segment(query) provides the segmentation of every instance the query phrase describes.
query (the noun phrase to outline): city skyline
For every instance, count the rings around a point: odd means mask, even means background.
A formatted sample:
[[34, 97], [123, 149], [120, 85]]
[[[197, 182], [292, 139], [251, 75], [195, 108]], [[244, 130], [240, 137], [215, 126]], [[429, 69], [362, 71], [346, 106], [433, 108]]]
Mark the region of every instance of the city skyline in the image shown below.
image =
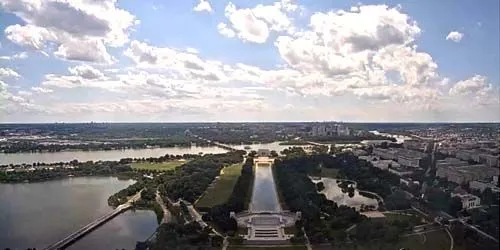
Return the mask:
[[395, 3], [391, 1], [340, 1], [282, 0], [257, 2], [200, 0], [173, 2], [153, 1], [77, 0], [73, 1], [31, 0], [0, 0], [0, 123], [59, 122], [165, 122], [323, 121], [330, 120], [349, 122], [500, 122], [500, 96], [499, 1], [483, 1], [480, 6], [471, 1], [432, 1]]

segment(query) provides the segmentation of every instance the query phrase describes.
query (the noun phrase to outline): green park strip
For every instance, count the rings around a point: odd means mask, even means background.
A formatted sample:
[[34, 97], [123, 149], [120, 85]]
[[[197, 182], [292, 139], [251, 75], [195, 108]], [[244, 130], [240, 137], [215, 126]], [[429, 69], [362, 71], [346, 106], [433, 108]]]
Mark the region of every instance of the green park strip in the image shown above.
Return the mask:
[[422, 218], [416, 214], [411, 211], [409, 212], [405, 212], [405, 214], [401, 214], [388, 212], [384, 213], [385, 218], [384, 218], [387, 222], [391, 222], [398, 221], [408, 223], [412, 226], [415, 226], [419, 225], [424, 224], [424, 222]]
[[200, 199], [196, 202], [195, 206], [199, 208], [211, 208], [217, 205], [223, 204], [228, 200], [232, 193], [239, 176], [241, 175], [242, 164], [240, 163], [223, 168], [222, 173], [216, 181], [210, 185]]
[[320, 176], [321, 177], [334, 178], [338, 178], [339, 169], [329, 168], [322, 167], [321, 169]]
[[136, 162], [131, 165], [132, 169], [137, 170], [144, 170], [165, 171], [174, 170], [178, 167], [186, 163], [188, 161], [173, 160], [175, 161], [170, 161], [158, 163], [140, 162]]
[[[384, 249], [399, 249], [424, 250], [449, 250], [451, 242], [449, 237], [443, 229], [439, 229], [435, 231], [407, 236], [403, 236], [396, 242], [371, 241], [371, 242], [364, 244], [346, 244], [342, 246], [336, 246], [335, 249], [342, 250], [361, 250]], [[461, 247], [455, 246], [454, 249], [457, 250], [463, 250]]]

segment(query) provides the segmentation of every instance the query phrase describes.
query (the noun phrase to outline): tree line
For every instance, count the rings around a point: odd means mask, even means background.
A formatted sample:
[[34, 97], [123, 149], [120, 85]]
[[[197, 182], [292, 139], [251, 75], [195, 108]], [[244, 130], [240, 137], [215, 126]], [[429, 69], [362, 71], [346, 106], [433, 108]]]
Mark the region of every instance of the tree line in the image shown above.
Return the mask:
[[254, 177], [253, 164], [253, 158], [247, 158], [243, 166], [239, 177], [227, 202], [208, 209], [199, 209], [206, 212], [203, 216], [203, 220], [211, 223], [219, 230], [226, 233], [231, 236], [234, 236], [237, 229], [237, 224], [236, 220], [230, 217], [230, 212], [238, 213], [247, 209], [252, 195], [252, 185]]
[[51, 170], [46, 168], [36, 169], [32, 171], [0, 171], [0, 183], [36, 182], [46, 181], [56, 179], [66, 178], [69, 176], [79, 177], [86, 176], [116, 176], [123, 179], [134, 178], [138, 174], [128, 165], [119, 164], [116, 162], [99, 162], [97, 163], [79, 163], [71, 168], [55, 167]]
[[57, 152], [70, 150], [89, 151], [97, 151], [102, 150], [106, 151], [111, 150], [134, 149], [142, 149], [150, 147], [159, 147], [163, 148], [174, 147], [190, 147], [192, 143], [196, 143], [199, 146], [209, 146], [209, 143], [195, 138], [182, 136], [177, 137], [171, 137], [156, 139], [141, 139], [131, 140], [109, 141], [104, 140], [103, 142], [83, 142], [79, 144], [42, 144], [35, 140], [23, 141], [19, 141], [12, 143], [6, 143], [1, 146], [0, 152], [5, 153], [13, 153], [28, 152], [32, 153], [39, 152]]
[[[321, 154], [307, 155], [298, 149], [287, 150], [285, 158], [275, 161], [276, 182], [282, 193], [285, 201], [291, 212], [300, 211], [303, 219], [297, 223], [297, 229], [303, 226], [312, 244], [328, 243], [335, 245], [343, 245], [350, 239], [360, 243], [372, 240], [381, 241], [396, 241], [401, 233], [412, 229], [405, 223], [382, 223], [374, 222], [363, 216], [353, 208], [342, 205], [338, 205], [334, 202], [327, 199], [325, 195], [317, 192], [318, 187], [310, 180], [309, 175], [318, 171], [323, 167], [340, 169], [340, 173], [347, 178], [357, 181], [359, 187], [372, 191], [382, 191], [386, 196], [390, 194], [390, 185], [395, 183], [395, 177], [378, 171], [378, 169], [369, 166], [364, 163], [353, 158], [348, 153], [335, 156]], [[296, 234], [292, 241], [297, 242], [302, 241], [304, 236], [297, 230]], [[356, 224], [353, 230], [346, 230]]]

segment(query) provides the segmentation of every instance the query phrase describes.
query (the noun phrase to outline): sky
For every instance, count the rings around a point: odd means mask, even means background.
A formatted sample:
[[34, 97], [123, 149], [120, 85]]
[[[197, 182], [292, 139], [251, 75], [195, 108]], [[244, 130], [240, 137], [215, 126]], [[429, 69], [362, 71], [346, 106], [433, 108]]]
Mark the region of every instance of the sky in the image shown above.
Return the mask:
[[160, 122], [323, 121], [366, 122], [500, 122], [500, 0], [461, 0], [379, 1], [325, 0], [190, 0], [176, 1], [154, 0], [0, 0], [0, 123], [31, 122]]

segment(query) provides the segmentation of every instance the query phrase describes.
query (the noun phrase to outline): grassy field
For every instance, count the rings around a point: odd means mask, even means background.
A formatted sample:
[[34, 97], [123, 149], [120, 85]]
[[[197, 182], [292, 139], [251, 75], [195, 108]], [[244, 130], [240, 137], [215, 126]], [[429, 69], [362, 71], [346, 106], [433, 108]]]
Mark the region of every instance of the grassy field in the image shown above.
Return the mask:
[[389, 213], [384, 213], [385, 217], [385, 220], [389, 221], [393, 221], [398, 220], [403, 221], [407, 220], [408, 221], [414, 226], [424, 224], [424, 222], [421, 217], [415, 214], [416, 215], [408, 215]]
[[132, 163], [131, 167], [134, 169], [139, 170], [151, 170], [164, 171], [173, 170], [178, 167], [187, 162], [185, 161], [170, 161], [166, 162], [158, 163], [140, 162]]
[[[414, 235], [406, 237], [402, 237], [398, 242], [394, 243], [372, 242], [361, 245], [357, 244], [357, 245], [352, 244], [347, 246], [335, 247], [336, 250], [364, 250], [393, 249], [397, 250], [403, 248], [413, 250], [450, 250], [450, 240], [447, 234], [444, 230], [440, 230], [418, 235]], [[460, 248], [453, 248], [457, 250]]]
[[230, 246], [229, 245], [228, 250], [303, 250], [308, 249], [304, 246], [300, 245], [298, 246], [287, 246], [279, 247], [281, 246], [271, 247], [252, 247], [234, 246]]
[[325, 167], [321, 168], [321, 177], [333, 178], [337, 178], [338, 173], [339, 171], [338, 169], [330, 168], [323, 168]]
[[217, 205], [221, 204], [227, 201], [230, 196], [237, 181], [239, 176], [241, 175], [242, 164], [233, 164], [233, 165], [223, 168], [223, 172], [213, 185], [209, 186], [205, 192], [200, 199], [196, 202], [195, 206], [201, 208], [210, 208]]

